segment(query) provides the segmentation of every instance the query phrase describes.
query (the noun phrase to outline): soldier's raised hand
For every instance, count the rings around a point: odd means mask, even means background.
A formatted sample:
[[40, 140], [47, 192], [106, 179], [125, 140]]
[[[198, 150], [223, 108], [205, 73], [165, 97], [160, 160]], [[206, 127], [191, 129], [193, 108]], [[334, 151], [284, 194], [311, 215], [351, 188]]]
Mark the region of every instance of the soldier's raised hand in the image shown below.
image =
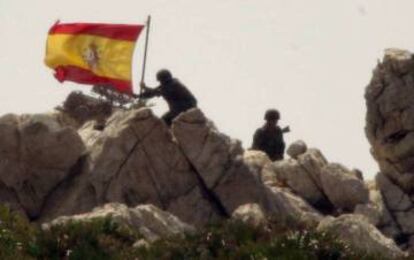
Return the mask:
[[283, 128], [282, 131], [283, 133], [287, 133], [290, 132], [290, 128], [291, 127], [287, 126]]

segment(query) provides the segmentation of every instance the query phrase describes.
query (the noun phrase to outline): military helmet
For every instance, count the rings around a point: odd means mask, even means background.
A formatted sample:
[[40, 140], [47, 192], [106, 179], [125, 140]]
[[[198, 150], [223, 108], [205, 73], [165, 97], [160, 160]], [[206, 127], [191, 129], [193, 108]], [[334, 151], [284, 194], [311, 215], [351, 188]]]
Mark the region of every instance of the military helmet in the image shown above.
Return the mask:
[[265, 114], [265, 115], [264, 119], [267, 121], [275, 120], [279, 120], [280, 118], [280, 114], [278, 110], [274, 109], [268, 109]]
[[169, 70], [165, 69], [161, 69], [161, 70], [157, 72], [156, 77], [158, 81], [162, 83], [165, 82], [166, 82], [172, 79], [172, 75]]

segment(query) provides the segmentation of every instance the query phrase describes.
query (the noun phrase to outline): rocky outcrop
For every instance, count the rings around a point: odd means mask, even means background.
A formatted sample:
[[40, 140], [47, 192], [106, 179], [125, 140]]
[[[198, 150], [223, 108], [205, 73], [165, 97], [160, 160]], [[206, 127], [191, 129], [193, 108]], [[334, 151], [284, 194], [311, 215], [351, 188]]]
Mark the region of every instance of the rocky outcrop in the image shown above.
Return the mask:
[[371, 150], [374, 157], [378, 162], [381, 171], [376, 177], [376, 182], [385, 206], [383, 217], [387, 220], [380, 227], [383, 232], [395, 238], [402, 247], [414, 248], [411, 241], [414, 241], [414, 210], [413, 206], [414, 182], [414, 106], [412, 102], [414, 95], [414, 57], [409, 51], [395, 49], [387, 49], [383, 60], [379, 63], [374, 71], [372, 80], [366, 89], [365, 97], [367, 106], [366, 127], [366, 134], [371, 145]]
[[414, 97], [414, 59], [411, 53], [407, 51], [394, 49], [387, 49], [384, 58], [378, 65], [374, 71], [373, 77], [370, 83], [366, 89], [365, 97], [367, 106], [366, 127], [366, 134], [372, 147], [371, 151], [375, 159], [378, 161], [381, 172], [402, 188], [407, 192], [414, 191], [414, 105], [412, 101]]
[[60, 125], [53, 115], [26, 115], [18, 116], [9, 114], [0, 118], [0, 202], [9, 204], [14, 208], [24, 211], [31, 219], [38, 218], [44, 207], [44, 202], [48, 197], [58, 186], [62, 182], [78, 171], [84, 160], [83, 155], [85, 151], [85, 147], [81, 139], [74, 129]]
[[341, 240], [352, 246], [352, 248], [375, 255], [391, 259], [395, 259], [403, 257], [404, 253], [395, 245], [394, 241], [381, 234], [376, 227], [369, 223], [365, 217], [358, 215], [346, 214], [336, 218], [328, 217], [321, 221], [318, 227], [318, 231], [330, 233], [336, 236]]
[[[268, 195], [270, 208], [267, 212], [267, 215], [271, 214], [281, 221], [288, 219], [294, 219], [307, 225], [315, 225], [323, 216], [303, 198], [298, 194], [297, 194], [281, 180], [278, 177], [278, 173], [275, 169], [274, 165], [266, 155], [259, 151], [249, 150], [244, 153], [244, 160], [255, 176], [265, 185]], [[246, 204], [249, 205], [257, 205], [255, 204]]]
[[195, 228], [190, 225], [184, 223], [171, 214], [152, 205], [140, 205], [134, 208], [129, 208], [123, 204], [115, 203], [111, 203], [95, 208], [90, 212], [84, 214], [74, 215], [69, 217], [65, 216], [59, 217], [48, 223], [41, 224], [43, 229], [48, 229], [52, 226], [65, 224], [69, 222], [85, 222], [100, 218], [109, 218], [116, 223], [123, 226], [127, 226], [139, 232], [139, 234], [143, 236], [146, 241], [153, 242], [161, 238], [194, 233]]
[[267, 214], [275, 215], [281, 219], [292, 218], [309, 223], [315, 223], [321, 218], [320, 214], [302, 198], [294, 194], [288, 189], [280, 188], [277, 180], [273, 177], [275, 173], [271, 168], [271, 161], [262, 152], [251, 151], [245, 152], [238, 141], [232, 139], [218, 131], [199, 109], [193, 109], [180, 115], [173, 123], [172, 132], [183, 152], [194, 169], [200, 184], [206, 190], [211, 201], [217, 202], [217, 206], [222, 209], [223, 215], [230, 216], [242, 205], [249, 204], [256, 204]]
[[[7, 115], [0, 118], [0, 203], [6, 203], [25, 214], [32, 220], [46, 223], [60, 216], [81, 214], [82, 218], [88, 218], [88, 212], [96, 208], [91, 215], [108, 215], [104, 212], [122, 212], [129, 220], [138, 206], [151, 204], [155, 208], [139, 210], [140, 214], [150, 211], [153, 219], [167, 211], [185, 223], [199, 227], [216, 220], [232, 217], [256, 225], [264, 225], [269, 216], [281, 223], [288, 218], [315, 227], [325, 216], [330, 214], [332, 223], [341, 222], [343, 213], [353, 213], [364, 220], [358, 236], [370, 240], [382, 238], [372, 231], [374, 225], [385, 235], [395, 240], [402, 249], [410, 248], [414, 240], [414, 196], [411, 190], [410, 146], [409, 113], [398, 116], [390, 107], [399, 105], [394, 96], [398, 86], [407, 92], [410, 81], [410, 58], [403, 52], [389, 52], [374, 74], [374, 78], [367, 90], [368, 117], [367, 134], [373, 147], [373, 154], [379, 162], [381, 170], [374, 184], [363, 181], [362, 172], [328, 161], [318, 149], [310, 148], [302, 141], [294, 142], [288, 149], [289, 159], [272, 162], [263, 152], [243, 149], [240, 142], [220, 132], [200, 109], [192, 109], [178, 116], [170, 128], [148, 108], [116, 108], [101, 114], [97, 100], [82, 100], [83, 104], [87, 104], [90, 114], [86, 114], [69, 102], [62, 111], [43, 115]], [[159, 220], [163, 223], [175, 225], [175, 221]], [[367, 248], [382, 248], [369, 242]], [[401, 85], [397, 85], [398, 77], [403, 79]]]
[[310, 149], [305, 152], [297, 156], [297, 159], [290, 159], [274, 162], [271, 168], [275, 174], [275, 178], [286, 186], [292, 189], [292, 191], [323, 212], [328, 212], [334, 209], [342, 211], [352, 212], [357, 204], [364, 204], [368, 202], [368, 189], [356, 173], [339, 164], [329, 163], [317, 149]]
[[[153, 115], [150, 109], [141, 109], [119, 110], [106, 120], [105, 129], [97, 129], [93, 121], [86, 122], [82, 127], [76, 128], [61, 124], [57, 116], [28, 116], [24, 120], [15, 116], [4, 116], [0, 130], [3, 134], [2, 153], [8, 158], [2, 166], [0, 173], [2, 184], [0, 191], [1, 199], [27, 214], [31, 218], [47, 221], [60, 216], [84, 213], [109, 202], [121, 203], [131, 207], [143, 204], [151, 204], [161, 209], [166, 210], [188, 223], [200, 226], [216, 219], [230, 217], [235, 210], [246, 204], [256, 204], [267, 214], [275, 214], [282, 218], [295, 217], [304, 221], [315, 222], [322, 216], [302, 198], [292, 193], [290, 189], [282, 188], [275, 179], [270, 160], [263, 154], [258, 153], [250, 159], [245, 152], [238, 142], [219, 132], [200, 110], [194, 109], [180, 115], [174, 122], [171, 132], [163, 121]], [[6, 174], [13, 169], [13, 175]], [[11, 167], [22, 164], [21, 168]], [[29, 159], [36, 160], [33, 164]]]
[[230, 215], [238, 206], [249, 203], [257, 203], [267, 209], [265, 188], [262, 184], [251, 172], [249, 168], [243, 160], [243, 150], [240, 143], [219, 132], [207, 119], [199, 109], [193, 109], [188, 112], [182, 114], [175, 120], [172, 127], [172, 131], [182, 151], [192, 166], [200, 184], [209, 192], [213, 200], [217, 200], [218, 207], [222, 209], [224, 215]]
[[178, 147], [166, 125], [148, 109], [137, 109], [139, 110], [118, 111], [107, 120], [107, 125], [103, 131], [95, 130], [92, 124], [87, 124], [78, 131], [87, 147], [88, 155], [85, 165], [78, 175], [51, 196], [51, 200], [47, 201], [47, 207], [45, 211], [45, 218], [84, 212], [108, 202], [117, 202], [132, 206], [150, 203], [164, 210], [168, 210], [188, 223], [202, 224], [218, 216], [218, 212], [210, 203], [203, 190], [199, 187], [197, 178], [187, 159]]

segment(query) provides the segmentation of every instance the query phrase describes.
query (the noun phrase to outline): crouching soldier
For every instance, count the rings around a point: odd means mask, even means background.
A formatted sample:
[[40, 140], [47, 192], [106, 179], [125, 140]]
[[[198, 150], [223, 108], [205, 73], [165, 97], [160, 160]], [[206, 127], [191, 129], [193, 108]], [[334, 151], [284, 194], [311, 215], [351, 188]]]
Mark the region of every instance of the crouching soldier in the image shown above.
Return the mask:
[[157, 88], [149, 88], [143, 83], [140, 84], [143, 89], [143, 93], [136, 97], [141, 98], [147, 99], [162, 96], [167, 103], [169, 107], [169, 111], [161, 117], [166, 123], [169, 127], [171, 124], [173, 119], [179, 115], [180, 113], [197, 106], [197, 100], [187, 88], [175, 78], [173, 78], [171, 73], [167, 70], [163, 69], [157, 73], [156, 77], [160, 84]]
[[278, 111], [274, 109], [270, 109], [266, 111], [264, 119], [266, 121], [263, 127], [257, 129], [254, 135], [252, 149], [261, 151], [265, 152], [272, 161], [278, 160], [282, 160], [284, 156], [285, 144], [283, 138], [283, 134], [290, 131], [289, 126], [282, 129], [277, 125], [280, 118], [280, 115]]

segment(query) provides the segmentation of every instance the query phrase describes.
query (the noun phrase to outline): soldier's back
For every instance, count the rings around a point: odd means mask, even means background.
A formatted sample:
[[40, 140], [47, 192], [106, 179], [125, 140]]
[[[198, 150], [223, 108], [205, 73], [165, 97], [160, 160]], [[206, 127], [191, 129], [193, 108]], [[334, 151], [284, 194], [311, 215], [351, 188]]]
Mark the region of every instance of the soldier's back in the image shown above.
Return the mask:
[[268, 155], [271, 160], [278, 160], [283, 159], [283, 156], [285, 147], [285, 143], [284, 143], [282, 130], [277, 126], [265, 126], [256, 130], [254, 137], [253, 148], [254, 149], [260, 150], [264, 152]]
[[197, 105], [197, 101], [190, 91], [180, 82], [176, 79], [172, 79], [169, 83], [162, 87], [162, 95], [167, 102], [169, 106], [171, 111], [184, 111]]

